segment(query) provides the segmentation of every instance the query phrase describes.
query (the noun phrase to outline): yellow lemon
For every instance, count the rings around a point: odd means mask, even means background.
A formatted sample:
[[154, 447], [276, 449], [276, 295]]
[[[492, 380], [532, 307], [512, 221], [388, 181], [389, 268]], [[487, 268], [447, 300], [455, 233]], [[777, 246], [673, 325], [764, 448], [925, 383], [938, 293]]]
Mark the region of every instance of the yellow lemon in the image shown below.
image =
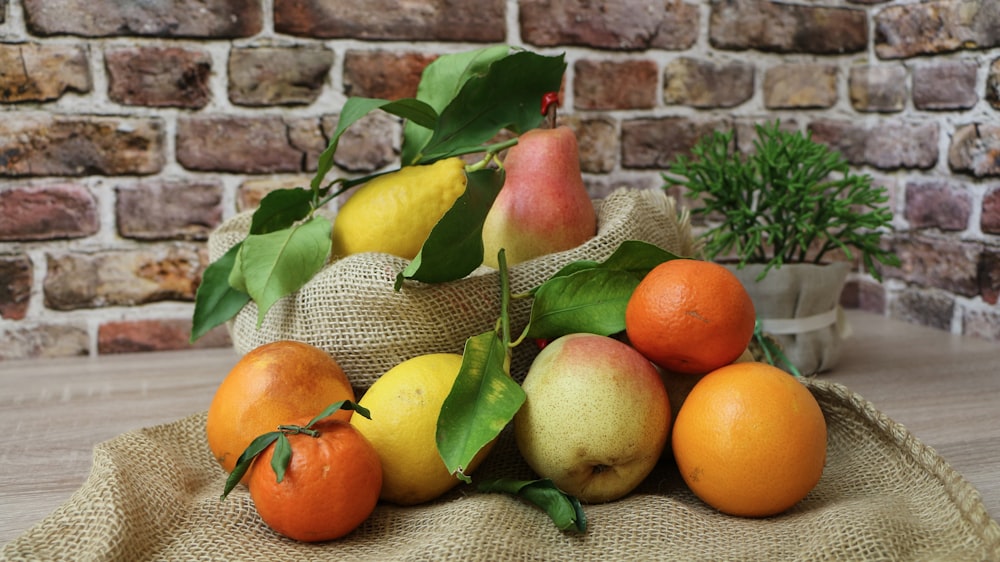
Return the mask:
[[[367, 438], [378, 452], [383, 468], [383, 482], [380, 499], [400, 505], [413, 505], [433, 500], [453, 488], [460, 481], [448, 471], [438, 452], [436, 441], [437, 420], [442, 405], [459, 373], [463, 357], [456, 354], [437, 353], [418, 356], [403, 362], [383, 374], [362, 397], [358, 404], [370, 409], [371, 419], [353, 415], [350, 423]], [[470, 475], [490, 451], [488, 446], [478, 454], [465, 472]]]
[[334, 254], [342, 256], [364, 252], [384, 252], [411, 260], [415, 257], [434, 226], [465, 190], [467, 179], [464, 173], [465, 162], [460, 158], [456, 157], [437, 161], [430, 165], [406, 166], [397, 171], [375, 178], [364, 184], [341, 206], [334, 220], [332, 238]]

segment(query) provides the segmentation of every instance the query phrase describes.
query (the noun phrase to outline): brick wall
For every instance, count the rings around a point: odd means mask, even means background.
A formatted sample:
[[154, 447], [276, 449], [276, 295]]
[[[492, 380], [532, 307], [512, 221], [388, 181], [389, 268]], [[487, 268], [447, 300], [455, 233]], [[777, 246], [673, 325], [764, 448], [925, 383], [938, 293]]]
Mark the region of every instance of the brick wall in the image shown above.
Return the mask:
[[[254, 204], [268, 189], [305, 184], [348, 95], [395, 98], [413, 95], [421, 70], [437, 55], [503, 41], [568, 57], [563, 118], [578, 130], [587, 182], [595, 197], [620, 184], [659, 189], [661, 171], [709, 130], [780, 118], [841, 150], [854, 165], [891, 189], [896, 231], [891, 242], [903, 260], [882, 285], [857, 272], [844, 295], [845, 303], [941, 329], [1000, 341], [1000, 21], [1000, 4], [993, 0], [816, 0], [811, 2], [640, 0], [601, 3], [567, 0], [415, 0], [401, 4], [382, 0], [276, 0], [156, 0], [123, 4], [116, 0], [0, 0], [0, 358], [89, 354], [185, 347], [199, 274], [207, 264], [205, 237], [225, 218]], [[349, 132], [338, 154], [339, 175], [374, 171], [398, 162], [400, 124], [375, 115]], [[228, 345], [226, 332], [217, 330], [198, 345]]]

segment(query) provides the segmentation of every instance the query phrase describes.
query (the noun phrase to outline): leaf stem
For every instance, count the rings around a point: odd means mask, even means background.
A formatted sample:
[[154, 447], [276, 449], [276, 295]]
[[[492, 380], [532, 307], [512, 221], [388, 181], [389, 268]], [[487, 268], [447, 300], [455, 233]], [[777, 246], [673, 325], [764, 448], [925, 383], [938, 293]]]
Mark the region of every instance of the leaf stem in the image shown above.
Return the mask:
[[291, 434], [305, 434], [315, 438], [320, 436], [320, 431], [296, 425], [279, 425], [278, 430], [286, 435]]
[[508, 349], [512, 347], [511, 343], [510, 320], [509, 316], [510, 290], [508, 270], [505, 253], [505, 249], [501, 248], [498, 252], [498, 262], [501, 287], [500, 333], [503, 345]]
[[475, 150], [470, 152], [477, 152], [481, 150], [485, 152], [483, 158], [479, 161], [466, 166], [466, 172], [472, 172], [485, 168], [491, 161], [496, 161], [499, 167], [502, 168], [502, 162], [497, 159], [499, 153], [517, 144], [519, 137], [514, 137], [510, 139], [490, 145], [479, 147]]

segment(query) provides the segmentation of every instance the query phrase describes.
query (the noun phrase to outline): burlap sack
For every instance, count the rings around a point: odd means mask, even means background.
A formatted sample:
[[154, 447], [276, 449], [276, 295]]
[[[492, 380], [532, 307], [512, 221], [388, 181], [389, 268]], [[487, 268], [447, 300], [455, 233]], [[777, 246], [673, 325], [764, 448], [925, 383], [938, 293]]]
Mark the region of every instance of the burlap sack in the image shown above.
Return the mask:
[[[686, 489], [670, 458], [666, 458], [636, 492], [616, 502], [584, 506], [590, 524], [586, 535], [558, 531], [543, 512], [511, 496], [478, 492], [466, 485], [429, 504], [405, 508], [381, 504], [360, 528], [340, 540], [319, 544], [297, 543], [274, 534], [257, 516], [245, 487], [239, 487], [225, 500], [218, 499], [226, 477], [209, 453], [204, 436], [204, 412], [169, 424], [127, 433], [95, 447], [91, 476], [67, 503], [2, 549], [0, 558], [11, 561], [176, 560], [368, 560], [382, 562], [396, 560], [682, 560], [898, 560], [975, 561], [1000, 560], [1000, 525], [988, 515], [977, 492], [935, 452], [848, 389], [819, 379], [807, 382], [826, 414], [829, 429], [827, 466], [817, 487], [790, 512], [766, 519], [744, 519], [723, 515], [705, 506]], [[501, 476], [530, 479], [532, 473], [518, 456], [509, 428], [474, 478]]]
[[[348, 256], [333, 261], [299, 291], [275, 304], [268, 313], [261, 328], [256, 328], [257, 307], [250, 302], [229, 325], [234, 347], [240, 355], [262, 344], [281, 339], [303, 341], [324, 349], [335, 357], [358, 390], [363, 390], [388, 369], [413, 356], [437, 352], [461, 353], [466, 339], [494, 328], [500, 313], [499, 272], [483, 267], [457, 282], [429, 285], [409, 281], [399, 293], [393, 290], [396, 274], [404, 269], [409, 261], [386, 254], [367, 253]], [[692, 256], [695, 246], [686, 213], [678, 210], [673, 199], [659, 190], [619, 189], [595, 204], [598, 211], [598, 234], [580, 247], [511, 266], [509, 274], [512, 293], [521, 293], [536, 287], [569, 262], [584, 259], [601, 261], [612, 254], [624, 240], [643, 240], [679, 255]], [[209, 254], [213, 261], [246, 236], [252, 215], [245, 213], [226, 221], [209, 238]], [[515, 378], [524, 374], [538, 349], [533, 345], [516, 346], [510, 369]], [[530, 299], [514, 300], [511, 311], [512, 330], [516, 335], [526, 325], [530, 311]]]
[[770, 269], [763, 279], [757, 280], [765, 266], [758, 264], [749, 264], [742, 268], [728, 267], [740, 280], [752, 298], [762, 330], [776, 341], [789, 361], [803, 374], [810, 375], [829, 370], [834, 367], [840, 355], [841, 345], [850, 329], [838, 303], [850, 266], [845, 261], [825, 265], [805, 264], [789, 264]]

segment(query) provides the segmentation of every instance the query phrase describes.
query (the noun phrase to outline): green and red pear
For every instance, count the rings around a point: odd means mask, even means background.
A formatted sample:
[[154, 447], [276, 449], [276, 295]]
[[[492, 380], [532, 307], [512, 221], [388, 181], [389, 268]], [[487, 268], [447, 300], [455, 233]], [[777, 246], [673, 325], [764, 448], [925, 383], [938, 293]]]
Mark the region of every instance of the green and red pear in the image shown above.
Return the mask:
[[516, 145], [510, 148], [503, 162], [506, 173], [506, 180], [485, 221], [483, 228], [484, 264], [497, 268], [497, 254], [501, 248], [505, 249], [507, 264], [511, 265], [552, 253], [567, 250], [581, 245], [596, 234], [597, 224], [596, 212], [582, 179], [577, 138], [570, 127], [560, 126], [552, 129], [533, 129], [522, 134]]

